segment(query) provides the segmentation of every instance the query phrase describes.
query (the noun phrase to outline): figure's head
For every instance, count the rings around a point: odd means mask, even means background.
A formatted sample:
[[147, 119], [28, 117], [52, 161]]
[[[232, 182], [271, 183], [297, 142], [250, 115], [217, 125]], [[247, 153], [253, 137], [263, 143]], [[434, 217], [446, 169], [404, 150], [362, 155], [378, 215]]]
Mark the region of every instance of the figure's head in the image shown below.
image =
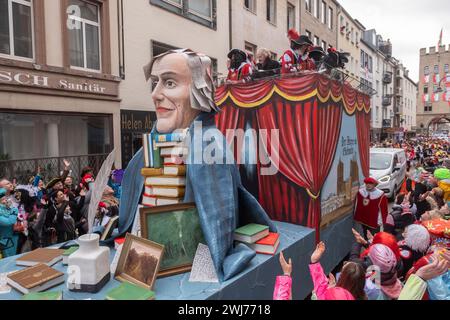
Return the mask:
[[14, 190], [14, 186], [9, 180], [5, 179], [1, 180], [0, 181], [0, 188], [4, 188], [8, 194], [12, 193]]
[[54, 198], [55, 202], [59, 204], [65, 201], [65, 196], [64, 192], [60, 190], [56, 192]]
[[264, 65], [266, 62], [270, 57], [270, 51], [264, 48], [262, 48], [258, 50], [257, 55], [257, 63]]
[[232, 49], [227, 55], [230, 60], [230, 68], [234, 69], [238, 69], [241, 65], [242, 63], [246, 62], [249, 58], [247, 53], [239, 49]]
[[64, 185], [69, 187], [72, 186], [73, 182], [73, 178], [69, 176], [65, 179]]
[[366, 186], [366, 190], [370, 192], [375, 190], [375, 189], [379, 183], [378, 182], [376, 179], [370, 177], [370, 178], [365, 179], [364, 182]]
[[206, 56], [195, 53], [187, 49], [181, 50], [172, 50], [154, 58], [152, 62], [144, 68], [147, 81], [151, 78], [153, 86], [152, 98], [155, 105], [157, 116], [157, 131], [160, 133], [170, 133], [178, 129], [184, 129], [188, 127], [201, 112], [207, 112], [218, 111], [214, 101], [214, 86], [211, 73], [211, 59]]
[[339, 279], [337, 283], [337, 287], [343, 288], [349, 291], [356, 300], [368, 300], [364, 290], [365, 285], [366, 275], [363, 265], [353, 262], [346, 262], [343, 268]]

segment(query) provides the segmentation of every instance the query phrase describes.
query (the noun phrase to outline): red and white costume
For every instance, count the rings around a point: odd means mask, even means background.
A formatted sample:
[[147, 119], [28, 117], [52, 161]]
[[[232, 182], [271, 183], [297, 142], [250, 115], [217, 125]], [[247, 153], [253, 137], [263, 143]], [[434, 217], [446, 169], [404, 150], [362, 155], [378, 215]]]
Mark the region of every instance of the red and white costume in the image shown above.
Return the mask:
[[237, 69], [229, 69], [227, 80], [232, 81], [239, 81], [244, 79], [252, 74], [252, 65], [248, 62], [243, 62], [239, 68]]
[[356, 201], [355, 212], [354, 220], [366, 226], [371, 228], [376, 229], [386, 223], [387, 218], [388, 214], [388, 201], [383, 191], [376, 189], [370, 193], [364, 188], [358, 192]]
[[313, 60], [306, 54], [300, 58], [292, 49], [288, 49], [283, 55], [281, 59], [282, 68], [280, 73], [285, 74], [305, 70], [315, 70], [315, 64]]

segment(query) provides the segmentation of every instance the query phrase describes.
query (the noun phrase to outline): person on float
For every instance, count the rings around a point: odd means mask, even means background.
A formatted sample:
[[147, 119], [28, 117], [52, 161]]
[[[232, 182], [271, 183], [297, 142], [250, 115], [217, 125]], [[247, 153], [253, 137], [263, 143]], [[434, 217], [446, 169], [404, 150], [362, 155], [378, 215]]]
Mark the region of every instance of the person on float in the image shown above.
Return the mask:
[[291, 29], [289, 32], [290, 45], [290, 49], [285, 52], [281, 58], [281, 73], [284, 74], [294, 73], [300, 71], [313, 70], [317, 70], [314, 61], [309, 56], [309, 49], [314, 45], [307, 35], [299, 35], [296, 31]]
[[385, 223], [388, 215], [388, 200], [383, 191], [377, 188], [378, 184], [379, 184], [377, 180], [373, 178], [364, 179], [365, 187], [359, 190], [356, 200], [354, 220], [362, 225], [363, 231], [363, 235], [367, 240], [367, 231], [370, 231], [373, 235], [380, 231]]
[[253, 70], [252, 64], [249, 57], [247, 53], [241, 50], [237, 49], [233, 49], [228, 53], [228, 57], [230, 62], [228, 73], [227, 81], [236, 82], [236, 81], [247, 80], [252, 76]]

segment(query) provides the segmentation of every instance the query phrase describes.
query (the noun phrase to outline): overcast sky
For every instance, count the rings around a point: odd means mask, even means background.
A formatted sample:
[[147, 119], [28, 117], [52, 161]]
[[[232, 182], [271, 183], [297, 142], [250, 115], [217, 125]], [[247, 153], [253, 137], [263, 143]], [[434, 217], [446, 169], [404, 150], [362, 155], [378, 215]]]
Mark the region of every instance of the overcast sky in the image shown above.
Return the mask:
[[337, 0], [354, 19], [358, 19], [368, 30], [374, 28], [382, 36], [384, 40], [390, 39], [393, 45], [393, 56], [402, 61], [405, 66], [410, 70], [410, 78], [415, 81], [418, 81], [420, 56], [419, 52], [420, 48], [437, 46], [441, 29], [444, 28], [443, 35], [443, 43], [447, 45], [450, 44], [450, 0]]

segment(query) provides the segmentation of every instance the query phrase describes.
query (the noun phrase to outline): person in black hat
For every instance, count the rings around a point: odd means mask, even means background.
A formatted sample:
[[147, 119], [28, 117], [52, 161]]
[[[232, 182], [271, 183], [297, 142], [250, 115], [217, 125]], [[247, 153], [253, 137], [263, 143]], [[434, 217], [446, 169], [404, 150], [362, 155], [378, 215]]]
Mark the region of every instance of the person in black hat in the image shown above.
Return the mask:
[[282, 68], [281, 70], [282, 74], [287, 74], [289, 73], [307, 70], [314, 70], [316, 69], [314, 61], [309, 57], [309, 49], [314, 45], [307, 35], [299, 35], [297, 31], [290, 29], [287, 37], [291, 40], [291, 48], [284, 53], [281, 59]]
[[233, 49], [228, 53], [229, 63], [229, 71], [227, 81], [239, 81], [248, 79], [251, 75], [253, 70], [252, 69], [252, 65], [249, 61], [248, 55], [244, 51], [237, 49]]

